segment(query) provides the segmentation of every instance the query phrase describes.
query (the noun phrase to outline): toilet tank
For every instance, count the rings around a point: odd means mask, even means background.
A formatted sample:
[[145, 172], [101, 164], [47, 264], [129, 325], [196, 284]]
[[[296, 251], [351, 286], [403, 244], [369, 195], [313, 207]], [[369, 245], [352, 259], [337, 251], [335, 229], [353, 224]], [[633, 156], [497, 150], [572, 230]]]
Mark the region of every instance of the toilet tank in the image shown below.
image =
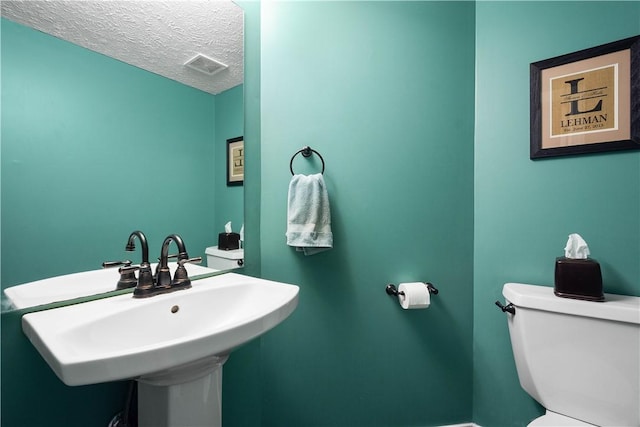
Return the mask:
[[503, 294], [507, 301], [515, 306], [515, 314], [508, 314], [508, 326], [521, 387], [548, 410], [598, 426], [640, 426], [640, 297], [605, 294], [605, 302], [595, 302], [555, 297], [552, 287], [510, 283], [503, 286]]
[[206, 247], [205, 253], [207, 257], [207, 267], [219, 270], [226, 270], [239, 268], [244, 265], [244, 249], [224, 250], [219, 249], [218, 246]]

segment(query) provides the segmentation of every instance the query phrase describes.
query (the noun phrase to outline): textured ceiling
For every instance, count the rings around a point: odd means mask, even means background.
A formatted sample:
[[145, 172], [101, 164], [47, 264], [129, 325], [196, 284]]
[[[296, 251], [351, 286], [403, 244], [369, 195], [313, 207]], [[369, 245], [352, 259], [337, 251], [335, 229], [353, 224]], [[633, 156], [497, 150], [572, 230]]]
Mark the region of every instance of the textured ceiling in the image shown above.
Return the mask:
[[[108, 56], [212, 94], [217, 94], [243, 83], [243, 10], [230, 0], [198, 0], [112, 1], [96, 0], [72, 1], [52, 0], [48, 1], [32, 0], [13, 1], [1, 0], [1, 9], [3, 17]], [[210, 76], [183, 65], [197, 55], [201, 54], [224, 64], [229, 67]]]

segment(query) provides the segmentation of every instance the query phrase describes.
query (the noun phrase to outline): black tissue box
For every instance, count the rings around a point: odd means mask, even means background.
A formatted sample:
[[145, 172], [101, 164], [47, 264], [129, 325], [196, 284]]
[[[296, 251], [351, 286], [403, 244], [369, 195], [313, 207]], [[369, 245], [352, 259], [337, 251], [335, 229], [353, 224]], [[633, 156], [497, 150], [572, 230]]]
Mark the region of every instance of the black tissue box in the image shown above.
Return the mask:
[[556, 296], [570, 298], [593, 301], [604, 301], [603, 289], [601, 271], [599, 263], [592, 259], [572, 259], [564, 257], [557, 257], [555, 267], [555, 281], [554, 292]]
[[239, 233], [231, 232], [233, 233], [220, 233], [218, 239], [218, 249], [223, 250], [232, 250], [239, 249], [239, 242], [240, 238]]

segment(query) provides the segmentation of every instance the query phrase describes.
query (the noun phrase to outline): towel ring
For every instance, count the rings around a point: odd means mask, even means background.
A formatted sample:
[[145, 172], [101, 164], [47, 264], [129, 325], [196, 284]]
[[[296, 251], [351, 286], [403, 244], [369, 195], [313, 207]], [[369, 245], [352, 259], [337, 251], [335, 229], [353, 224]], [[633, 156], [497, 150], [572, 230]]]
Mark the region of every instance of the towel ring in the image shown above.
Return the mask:
[[323, 174], [325, 169], [325, 163], [323, 158], [317, 151], [313, 149], [308, 146], [305, 146], [294, 154], [291, 158], [290, 163], [290, 171], [292, 175], [294, 175], [293, 166], [293, 161], [294, 159], [298, 154], [302, 154], [305, 158], [309, 157], [314, 153], [319, 157], [322, 163], [322, 169], [321, 174]]

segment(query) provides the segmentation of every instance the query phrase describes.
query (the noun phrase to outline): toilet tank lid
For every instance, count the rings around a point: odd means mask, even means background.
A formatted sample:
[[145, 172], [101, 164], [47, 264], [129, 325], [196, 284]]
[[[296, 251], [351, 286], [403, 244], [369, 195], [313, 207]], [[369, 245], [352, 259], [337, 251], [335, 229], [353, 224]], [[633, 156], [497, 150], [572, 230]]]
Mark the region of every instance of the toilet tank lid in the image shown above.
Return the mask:
[[210, 247], [207, 247], [205, 251], [205, 255], [215, 256], [221, 258], [232, 260], [238, 260], [244, 258], [244, 249], [226, 250], [222, 250], [218, 249], [218, 246], [214, 246]]
[[605, 293], [605, 302], [586, 301], [574, 299], [558, 297], [553, 293], [553, 287], [516, 283], [506, 283], [503, 288], [503, 296], [511, 303], [517, 307], [529, 308], [553, 312], [632, 323], [640, 325], [640, 297], [611, 294]]

